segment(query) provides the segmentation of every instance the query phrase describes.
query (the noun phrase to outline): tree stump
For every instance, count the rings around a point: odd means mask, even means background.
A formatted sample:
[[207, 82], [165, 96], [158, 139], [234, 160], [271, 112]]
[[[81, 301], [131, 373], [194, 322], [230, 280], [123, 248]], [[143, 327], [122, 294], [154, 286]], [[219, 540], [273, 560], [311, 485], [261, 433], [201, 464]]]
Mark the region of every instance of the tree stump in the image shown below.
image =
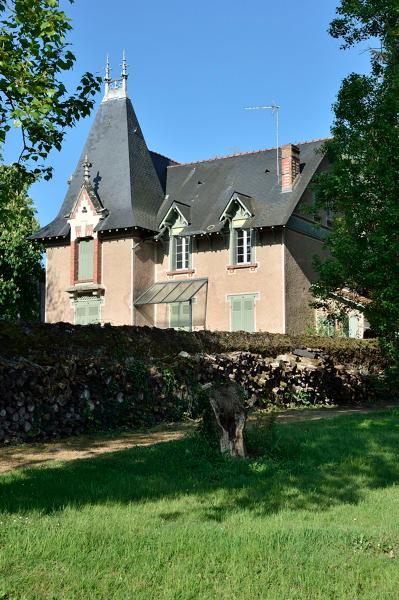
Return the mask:
[[218, 424], [221, 430], [220, 445], [222, 454], [228, 454], [233, 457], [239, 457], [244, 458], [246, 454], [243, 434], [246, 422], [246, 411], [241, 389], [237, 384], [231, 382], [211, 389], [209, 398]]

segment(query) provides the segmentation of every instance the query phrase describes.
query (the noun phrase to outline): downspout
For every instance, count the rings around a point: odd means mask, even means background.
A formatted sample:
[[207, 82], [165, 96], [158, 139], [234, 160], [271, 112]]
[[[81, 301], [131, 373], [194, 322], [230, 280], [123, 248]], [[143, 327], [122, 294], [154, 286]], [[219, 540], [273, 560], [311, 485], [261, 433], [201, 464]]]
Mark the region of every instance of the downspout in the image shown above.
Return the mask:
[[189, 331], [192, 332], [193, 330], [193, 320], [192, 303], [192, 298], [190, 298], [189, 303]]
[[285, 279], [286, 275], [285, 268], [285, 226], [283, 226], [282, 231], [282, 289], [282, 333], [285, 334], [286, 332], [286, 283]]
[[207, 328], [207, 314], [208, 296], [208, 292], [209, 278], [208, 281], [206, 284], [205, 302], [205, 306], [204, 325], [204, 330], [208, 329]]

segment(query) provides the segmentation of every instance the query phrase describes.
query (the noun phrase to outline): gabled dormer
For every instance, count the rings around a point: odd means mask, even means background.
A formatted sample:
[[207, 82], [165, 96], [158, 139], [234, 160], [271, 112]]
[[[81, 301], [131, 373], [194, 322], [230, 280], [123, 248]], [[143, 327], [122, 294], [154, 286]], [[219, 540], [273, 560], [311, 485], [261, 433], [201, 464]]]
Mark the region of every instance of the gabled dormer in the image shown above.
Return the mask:
[[251, 209], [250, 205], [250, 201], [252, 200], [249, 196], [235, 192], [234, 192], [219, 218], [220, 222], [226, 219], [228, 219], [235, 222], [236, 226], [240, 226], [248, 219], [254, 216]]
[[108, 216], [108, 211], [103, 206], [90, 181], [90, 163], [86, 155], [83, 163], [84, 179], [70, 213], [64, 216], [70, 226], [71, 246], [71, 263], [70, 282], [72, 287], [67, 291], [75, 293], [85, 291], [93, 286], [97, 289], [101, 279], [101, 250], [97, 231], [100, 221]]
[[175, 232], [180, 231], [185, 227], [187, 227], [190, 223], [190, 214], [191, 210], [189, 206], [182, 203], [177, 202], [173, 202], [159, 226], [160, 230], [164, 228], [171, 230], [173, 229]]
[[227, 220], [230, 234], [229, 239], [229, 260], [230, 266], [255, 266], [255, 261], [256, 231], [245, 224], [254, 216], [252, 208], [253, 199], [246, 195], [234, 192], [220, 216], [220, 221]]
[[104, 208], [90, 181], [90, 169], [91, 165], [86, 154], [83, 165], [84, 171], [84, 180], [70, 213], [65, 216], [70, 226], [71, 236], [71, 241], [81, 238], [92, 237], [97, 237], [96, 228], [99, 222], [108, 215], [108, 210]]
[[170, 273], [178, 272], [183, 273], [192, 272], [192, 237], [184, 235], [184, 230], [190, 223], [190, 214], [191, 210], [189, 206], [182, 203], [173, 202], [159, 226], [161, 231], [167, 230], [169, 234], [169, 267]]

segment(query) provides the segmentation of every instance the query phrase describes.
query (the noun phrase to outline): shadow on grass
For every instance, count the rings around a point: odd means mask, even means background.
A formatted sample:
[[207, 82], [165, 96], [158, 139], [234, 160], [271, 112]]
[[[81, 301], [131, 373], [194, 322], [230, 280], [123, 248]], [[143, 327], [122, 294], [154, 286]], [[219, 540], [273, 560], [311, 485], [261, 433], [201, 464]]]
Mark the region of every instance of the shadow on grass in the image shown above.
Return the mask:
[[[357, 415], [307, 423], [302, 422], [278, 426], [277, 431], [279, 440], [276, 449], [264, 458], [256, 461], [236, 461], [224, 459], [217, 453], [213, 453], [193, 438], [142, 448], [136, 448], [111, 453], [92, 458], [13, 472], [0, 477], [0, 510], [11, 513], [34, 510], [48, 514], [66, 507], [113, 503], [125, 504], [169, 498], [195, 497], [199, 502], [190, 505], [187, 512], [195, 511], [199, 518], [221, 522], [230, 511], [238, 509], [252, 511], [256, 514], [271, 514], [283, 509], [326, 509], [340, 503], [358, 503], [369, 489], [383, 488], [399, 481], [399, 416], [397, 411], [372, 415]], [[177, 520], [180, 516], [179, 512], [166, 512], [160, 517], [166, 520]]]

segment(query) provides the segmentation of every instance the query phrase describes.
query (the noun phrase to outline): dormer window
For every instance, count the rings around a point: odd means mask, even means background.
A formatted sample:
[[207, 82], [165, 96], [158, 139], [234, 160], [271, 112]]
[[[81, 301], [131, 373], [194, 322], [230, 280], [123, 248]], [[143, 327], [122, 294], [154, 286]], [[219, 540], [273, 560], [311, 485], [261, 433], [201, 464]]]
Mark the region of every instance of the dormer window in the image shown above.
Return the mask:
[[171, 272], [191, 269], [192, 242], [190, 236], [181, 235], [189, 224], [189, 219], [190, 207], [180, 203], [174, 203], [167, 212], [159, 227], [162, 232], [162, 228], [168, 229], [169, 233], [169, 268]]

